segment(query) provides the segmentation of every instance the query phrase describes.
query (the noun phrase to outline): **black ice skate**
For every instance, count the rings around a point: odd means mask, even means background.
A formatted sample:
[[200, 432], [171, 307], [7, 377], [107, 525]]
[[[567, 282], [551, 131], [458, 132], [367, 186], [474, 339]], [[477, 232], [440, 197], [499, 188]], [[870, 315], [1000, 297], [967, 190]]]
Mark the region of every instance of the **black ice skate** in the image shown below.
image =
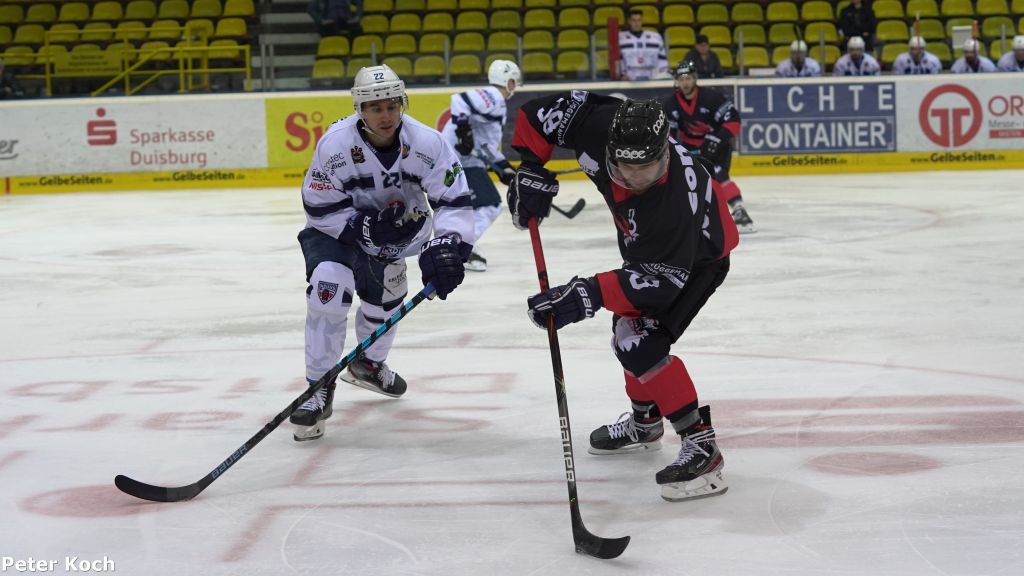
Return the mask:
[[659, 416], [653, 423], [641, 423], [636, 421], [631, 412], [622, 414], [616, 423], [600, 427], [591, 433], [588, 452], [597, 455], [621, 454], [661, 449], [660, 439], [663, 435], [664, 429], [662, 420]]
[[322, 387], [290, 416], [289, 422], [297, 426], [293, 437], [295, 441], [305, 441], [317, 439], [323, 436], [325, 429], [324, 421], [332, 415], [333, 411], [332, 404], [336, 382], [331, 382]]
[[662, 488], [662, 498], [668, 501], [681, 501], [711, 496], [725, 492], [728, 487], [722, 477], [724, 459], [715, 441], [715, 433], [710, 421], [710, 413], [708, 405], [700, 408], [701, 423], [696, 426], [689, 433], [682, 435], [682, 444], [678, 457], [668, 466], [656, 474], [656, 481]]
[[481, 255], [474, 251], [470, 255], [465, 264], [465, 269], [469, 271], [480, 272], [486, 271], [487, 267], [487, 260]]
[[407, 389], [406, 381], [388, 367], [386, 363], [378, 363], [365, 360], [358, 360], [349, 365], [348, 370], [340, 376], [345, 382], [394, 398], [401, 397]]
[[740, 234], [757, 232], [757, 229], [746, 210], [742, 200], [735, 200], [730, 204], [731, 214]]

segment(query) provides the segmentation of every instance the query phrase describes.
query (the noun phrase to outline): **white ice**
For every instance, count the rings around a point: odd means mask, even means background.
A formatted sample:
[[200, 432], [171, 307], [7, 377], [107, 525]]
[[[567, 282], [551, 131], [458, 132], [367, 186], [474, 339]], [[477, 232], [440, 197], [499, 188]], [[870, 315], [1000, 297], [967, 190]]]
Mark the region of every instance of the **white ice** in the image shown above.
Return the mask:
[[[473, 275], [448, 300], [424, 302], [402, 321], [389, 363], [411, 383], [406, 397], [393, 401], [343, 384], [324, 439], [299, 445], [286, 422], [192, 502], [161, 504], [138, 501], [114, 489], [116, 473], [160, 485], [186, 485], [204, 476], [301, 392], [305, 275], [295, 236], [304, 221], [297, 189], [2, 197], [0, 205], [0, 561], [57, 561], [53, 573], [64, 574], [64, 557], [113, 562], [118, 576], [335, 574], [664, 575], [1016, 575], [1024, 573], [1024, 306], [1024, 171], [738, 178], [759, 233], [743, 237], [727, 280], [676, 346], [712, 413], [726, 460], [726, 495], [672, 504], [661, 500], [653, 475], [676, 455], [678, 438], [666, 438], [659, 453], [599, 458], [585, 453], [589, 431], [628, 410], [620, 369], [609, 348], [609, 313], [560, 332], [583, 518], [591, 533], [633, 540], [620, 559], [605, 561], [574, 554], [550, 359], [545, 333], [528, 323], [524, 301], [538, 287], [529, 239], [503, 215], [481, 243], [491, 268]], [[582, 182], [566, 182], [558, 201], [565, 206], [583, 196], [589, 205], [574, 221], [553, 215], [541, 228], [550, 276], [556, 282], [617, 267], [616, 231], [598, 195]], [[415, 261], [410, 259], [410, 286], [420, 288]]]

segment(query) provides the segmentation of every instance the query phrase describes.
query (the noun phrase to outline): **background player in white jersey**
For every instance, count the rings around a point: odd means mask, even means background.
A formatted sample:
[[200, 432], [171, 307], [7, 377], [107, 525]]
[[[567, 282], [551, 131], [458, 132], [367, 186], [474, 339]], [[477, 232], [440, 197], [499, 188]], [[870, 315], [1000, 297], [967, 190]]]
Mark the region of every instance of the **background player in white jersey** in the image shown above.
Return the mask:
[[[308, 285], [305, 337], [306, 379], [312, 383], [333, 367], [344, 352], [347, 318], [355, 293], [361, 298], [356, 317], [356, 336], [362, 341], [401, 305], [407, 293], [405, 257], [418, 253], [423, 283], [431, 282], [442, 300], [464, 280], [464, 261], [472, 249], [474, 226], [470, 195], [459, 159], [440, 133], [403, 114], [408, 105], [404, 82], [386, 65], [362, 68], [355, 77], [352, 93], [356, 114], [333, 123], [319, 140], [302, 187], [302, 199], [308, 222], [298, 237], [305, 260]], [[397, 335], [393, 327], [341, 376], [345, 381], [396, 398], [405, 393], [407, 383], [384, 363]], [[290, 417], [298, 427], [295, 440], [311, 440], [324, 435], [323, 421], [331, 415], [335, 382], [323, 387]]]
[[639, 10], [630, 10], [628, 18], [628, 29], [619, 33], [619, 45], [621, 58], [620, 69], [623, 79], [635, 81], [669, 77], [667, 53], [662, 36], [656, 32], [648, 30], [643, 30], [643, 13]]
[[892, 73], [898, 75], [911, 75], [938, 74], [942, 72], [943, 67], [939, 58], [926, 50], [926, 41], [920, 36], [913, 36], [908, 43], [908, 51], [897, 56], [892, 67]]
[[998, 62], [997, 69], [1002, 72], [1024, 72], [1024, 35], [1016, 35], [1012, 42], [1012, 50], [1002, 55]]
[[952, 73], [960, 74], [965, 73], [981, 73], [996, 72], [996, 65], [987, 57], [980, 55], [979, 50], [979, 42], [975, 39], [968, 39], [964, 44], [963, 51], [963, 55], [954, 62], [950, 69]]
[[821, 77], [821, 68], [819, 63], [815, 60], [807, 56], [808, 51], [806, 43], [801, 40], [794, 40], [790, 45], [790, 58], [783, 61], [778, 64], [775, 71], [775, 76], [780, 77]]
[[865, 44], [863, 39], [857, 36], [850, 38], [847, 44], [847, 53], [840, 57], [835, 64], [833, 70], [833, 76], [875, 76], [880, 74], [881, 68], [879, 64], [875, 58], [865, 52]]
[[479, 250], [479, 240], [501, 212], [501, 198], [488, 173], [488, 169], [494, 170], [503, 184], [508, 185], [515, 172], [500, 150], [503, 127], [506, 121], [507, 101], [522, 83], [521, 71], [516, 63], [508, 60], [495, 60], [488, 69], [489, 86], [452, 95], [450, 105], [451, 117], [441, 132], [459, 154], [472, 195], [475, 223], [475, 238], [474, 249], [466, 263], [466, 270], [486, 271], [487, 262]]

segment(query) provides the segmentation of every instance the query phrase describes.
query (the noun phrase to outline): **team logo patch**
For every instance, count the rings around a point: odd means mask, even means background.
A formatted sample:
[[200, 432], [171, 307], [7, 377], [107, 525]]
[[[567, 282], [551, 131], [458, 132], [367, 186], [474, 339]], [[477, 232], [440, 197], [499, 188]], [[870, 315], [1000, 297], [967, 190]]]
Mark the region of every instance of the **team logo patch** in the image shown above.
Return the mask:
[[322, 281], [318, 281], [317, 294], [322, 304], [326, 304], [333, 299], [337, 292], [339, 284]]
[[350, 149], [350, 155], [354, 163], [356, 164], [365, 162], [365, 156], [361, 147], [355, 146]]
[[402, 159], [407, 159], [411, 151], [411, 149], [407, 144], [403, 143], [401, 145], [401, 155]]

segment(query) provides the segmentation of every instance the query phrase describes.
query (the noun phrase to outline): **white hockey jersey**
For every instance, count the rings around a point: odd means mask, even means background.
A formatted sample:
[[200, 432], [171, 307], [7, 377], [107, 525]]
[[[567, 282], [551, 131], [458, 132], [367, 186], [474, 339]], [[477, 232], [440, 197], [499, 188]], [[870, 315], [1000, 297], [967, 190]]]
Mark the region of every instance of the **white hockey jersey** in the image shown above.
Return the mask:
[[1011, 51], [1002, 55], [998, 62], [997, 69], [1002, 72], [1024, 72], [1024, 62], [1017, 60], [1013, 51]]
[[815, 60], [809, 57], [805, 57], [802, 67], [798, 70], [792, 60], [788, 58], [777, 65], [775, 72], [775, 77], [817, 77], [821, 76], [821, 68], [819, 63]]
[[[485, 145], [496, 161], [506, 159], [501, 151], [502, 131], [506, 120], [507, 110], [506, 101], [498, 88], [494, 86], [486, 87], [462, 92], [452, 95], [450, 105], [451, 117], [442, 128], [442, 133], [446, 140], [453, 148], [457, 142], [455, 131], [456, 123], [465, 120], [469, 121], [472, 130], [475, 147], [482, 150]], [[460, 156], [464, 167], [478, 167], [489, 168], [491, 167], [475, 156]]]
[[869, 54], [863, 54], [859, 62], [855, 62], [848, 54], [843, 54], [836, 62], [833, 68], [833, 76], [875, 76], [880, 74], [881, 69], [879, 64], [875, 58]]
[[668, 77], [668, 63], [666, 50], [661, 34], [648, 30], [644, 30], [638, 35], [628, 30], [619, 32], [619, 44], [621, 59], [620, 70], [624, 79], [631, 80], [649, 80], [656, 77]]
[[373, 256], [404, 257], [415, 255], [423, 242], [430, 238], [431, 227], [437, 237], [454, 232], [467, 244], [475, 243], [475, 225], [470, 193], [459, 157], [437, 131], [408, 116], [404, 115], [398, 135], [401, 144], [400, 153], [392, 166], [383, 166], [369, 143], [361, 135], [361, 122], [356, 114], [333, 123], [318, 142], [302, 187], [302, 199], [307, 218], [307, 227], [313, 227], [338, 239], [360, 209], [382, 209], [396, 201], [404, 202], [407, 211], [434, 212], [419, 234], [399, 253], [372, 252], [364, 247]]
[[892, 73], [898, 75], [913, 75], [940, 74], [943, 69], [940, 59], [932, 53], [925, 51], [922, 55], [920, 62], [915, 62], [909, 51], [898, 55], [893, 64], [892, 69]]
[[950, 69], [952, 73], [960, 74], [963, 73], [981, 73], [996, 72], [996, 66], [991, 60], [986, 57], [978, 55], [977, 68], [970, 66], [964, 57], [961, 57], [954, 62]]

